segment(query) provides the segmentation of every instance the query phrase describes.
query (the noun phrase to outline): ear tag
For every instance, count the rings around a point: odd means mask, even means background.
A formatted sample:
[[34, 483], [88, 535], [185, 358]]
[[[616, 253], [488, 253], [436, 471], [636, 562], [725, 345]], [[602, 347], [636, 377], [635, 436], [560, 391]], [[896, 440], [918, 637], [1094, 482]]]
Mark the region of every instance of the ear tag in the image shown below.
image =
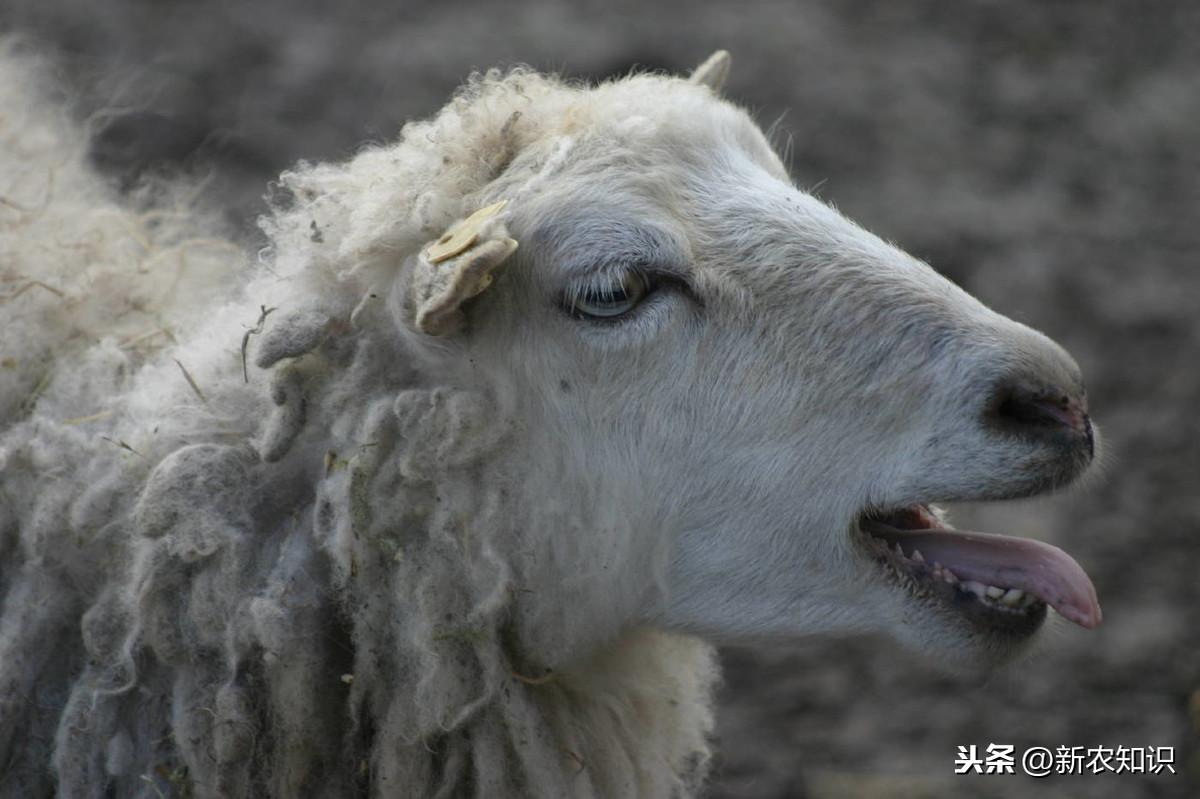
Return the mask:
[[481, 229], [486, 222], [500, 213], [508, 203], [508, 199], [477, 210], [453, 230], [447, 232], [435, 242], [427, 247], [424, 254], [427, 261], [432, 264], [437, 264], [455, 257], [469, 250], [478, 242]]

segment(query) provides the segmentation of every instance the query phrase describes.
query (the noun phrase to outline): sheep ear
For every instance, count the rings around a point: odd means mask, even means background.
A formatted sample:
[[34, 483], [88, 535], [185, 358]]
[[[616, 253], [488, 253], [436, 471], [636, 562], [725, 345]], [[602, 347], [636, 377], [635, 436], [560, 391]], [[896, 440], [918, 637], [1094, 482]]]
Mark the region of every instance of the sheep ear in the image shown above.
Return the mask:
[[493, 281], [493, 272], [518, 248], [518, 243], [508, 236], [507, 229], [499, 215], [508, 202], [502, 201], [481, 209], [453, 226], [442, 236], [425, 247], [419, 255], [410, 286], [416, 326], [420, 331], [430, 335], [448, 335], [458, 330], [464, 321], [461, 307], [465, 302], [483, 292]]
[[715, 92], [719, 92], [724, 85], [729, 73], [731, 65], [731, 56], [727, 50], [718, 50], [710, 56], [692, 72], [689, 81], [694, 84], [707, 86]]

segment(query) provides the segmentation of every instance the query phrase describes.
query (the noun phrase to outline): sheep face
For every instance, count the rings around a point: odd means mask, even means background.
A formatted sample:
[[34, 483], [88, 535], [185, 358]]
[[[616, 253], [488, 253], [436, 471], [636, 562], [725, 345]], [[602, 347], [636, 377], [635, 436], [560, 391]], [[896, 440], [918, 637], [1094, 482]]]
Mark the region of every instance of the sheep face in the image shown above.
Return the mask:
[[510, 456], [535, 471], [517, 488], [534, 518], [522, 519], [542, 551], [522, 577], [532, 588], [568, 573], [576, 601], [530, 611], [520, 626], [545, 651], [575, 652], [632, 624], [652, 624], [725, 641], [789, 638], [813, 633], [883, 631], [944, 663], [992, 664], [1021, 649], [1041, 627], [1049, 606], [1086, 627], [1100, 620], [1092, 586], [1075, 562], [1055, 548], [1026, 540], [955, 533], [943, 523], [934, 503], [1027, 496], [1063, 485], [1085, 470], [1095, 448], [1078, 367], [1049, 339], [988, 309], [923, 263], [872, 236], [794, 185], [758, 128], [745, 115], [701, 88], [655, 78], [602, 87], [586, 98], [587, 123], [523, 150], [486, 198], [509, 197], [508, 232], [522, 244], [495, 286], [470, 309], [471, 327], [462, 337], [474, 379], [513, 399], [523, 424]]

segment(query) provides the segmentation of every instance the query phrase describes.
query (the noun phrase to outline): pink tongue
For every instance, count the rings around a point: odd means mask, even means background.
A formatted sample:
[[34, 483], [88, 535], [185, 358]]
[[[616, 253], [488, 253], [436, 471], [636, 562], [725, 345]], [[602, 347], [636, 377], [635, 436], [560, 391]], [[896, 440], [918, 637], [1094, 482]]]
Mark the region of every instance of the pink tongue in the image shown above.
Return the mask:
[[901, 530], [880, 524], [871, 524], [869, 532], [894, 544], [901, 541], [906, 553], [918, 549], [927, 563], [938, 562], [949, 569], [961, 580], [973, 580], [984, 584], [1018, 589], [1031, 593], [1054, 608], [1061, 616], [1090, 630], [1100, 623], [1102, 616], [1095, 589], [1089, 577], [1074, 559], [1057, 547], [1030, 539], [947, 529], [923, 530]]

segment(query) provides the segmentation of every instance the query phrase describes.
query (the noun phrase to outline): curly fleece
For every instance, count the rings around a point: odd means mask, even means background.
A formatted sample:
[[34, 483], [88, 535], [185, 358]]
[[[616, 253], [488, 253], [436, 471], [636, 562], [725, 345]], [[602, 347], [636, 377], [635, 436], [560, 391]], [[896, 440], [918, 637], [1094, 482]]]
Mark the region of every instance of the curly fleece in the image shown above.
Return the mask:
[[435, 118], [406, 126], [398, 143], [365, 150], [345, 164], [302, 165], [280, 179], [287, 200], [261, 223], [272, 244], [256, 261], [217, 235], [183, 193], [157, 190], [153, 197], [119, 198], [87, 167], [85, 135], [38, 82], [42, 67], [8, 50], [0, 55], [0, 617], [0, 797], [662, 796], [691, 794], [705, 773], [713, 652], [697, 639], [651, 631], [632, 632], [601, 653], [548, 678], [529, 669], [552, 660], [516, 646], [510, 630], [522, 551], [504, 536], [518, 518], [496, 458], [512, 425], [502, 399], [456, 388], [414, 355], [383, 298], [398, 264], [467, 212], [521, 149], [558, 126], [588, 90], [524, 71], [475, 76]]

